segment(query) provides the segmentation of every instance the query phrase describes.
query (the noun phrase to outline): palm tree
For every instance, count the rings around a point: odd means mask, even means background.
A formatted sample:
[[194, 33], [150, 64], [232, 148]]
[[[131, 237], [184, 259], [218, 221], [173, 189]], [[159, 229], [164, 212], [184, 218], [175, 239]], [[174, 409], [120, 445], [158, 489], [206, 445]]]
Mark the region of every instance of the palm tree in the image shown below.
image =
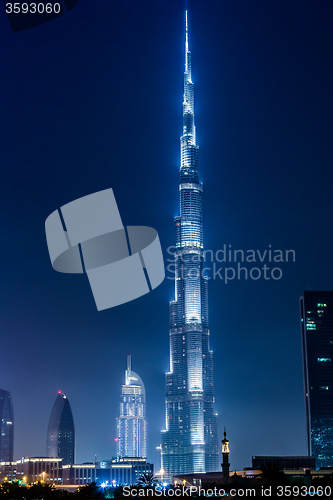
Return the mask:
[[157, 485], [158, 483], [158, 479], [155, 477], [154, 476], [152, 472], [148, 472], [150, 473], [145, 473], [137, 479], [136, 483], [139, 487], [144, 488], [149, 487], [153, 487]]
[[94, 481], [92, 482], [80, 487], [75, 495], [80, 497], [89, 498], [104, 497], [104, 494], [100, 486], [96, 483], [98, 482]]

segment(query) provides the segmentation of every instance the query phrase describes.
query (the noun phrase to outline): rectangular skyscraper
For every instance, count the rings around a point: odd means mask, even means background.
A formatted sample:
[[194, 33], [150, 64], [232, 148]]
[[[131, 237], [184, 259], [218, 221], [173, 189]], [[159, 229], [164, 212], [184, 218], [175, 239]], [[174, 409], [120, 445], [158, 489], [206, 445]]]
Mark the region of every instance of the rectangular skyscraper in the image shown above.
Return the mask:
[[180, 215], [175, 218], [175, 235], [176, 239], [175, 262], [175, 300], [170, 303], [170, 371], [166, 375], [166, 429], [162, 434], [162, 468], [168, 477], [177, 474], [208, 472], [218, 470], [218, 450], [217, 417], [214, 413], [213, 378], [213, 354], [209, 347], [207, 280], [203, 272], [204, 262], [203, 245], [202, 200], [203, 185], [199, 180], [198, 147], [196, 143], [196, 133], [194, 117], [194, 92], [191, 68], [191, 55], [189, 47], [187, 13], [186, 11], [185, 57], [183, 114], [183, 134], [180, 140]]
[[333, 461], [333, 292], [305, 291], [304, 296], [300, 298], [301, 329], [302, 337], [303, 366], [307, 432], [307, 440], [308, 454], [316, 457], [316, 467], [333, 467]]
[[7, 462], [13, 461], [13, 452], [14, 430], [14, 418], [12, 400], [10, 392], [0, 389], [0, 461]]
[[119, 407], [119, 416], [117, 422], [117, 429], [118, 433], [117, 444], [117, 455], [120, 457], [141, 457], [146, 458], [147, 454], [147, 431], [146, 408], [146, 398], [145, 387], [140, 376], [131, 369], [131, 356], [127, 356], [127, 369], [125, 372], [125, 383], [122, 387], [121, 401]]

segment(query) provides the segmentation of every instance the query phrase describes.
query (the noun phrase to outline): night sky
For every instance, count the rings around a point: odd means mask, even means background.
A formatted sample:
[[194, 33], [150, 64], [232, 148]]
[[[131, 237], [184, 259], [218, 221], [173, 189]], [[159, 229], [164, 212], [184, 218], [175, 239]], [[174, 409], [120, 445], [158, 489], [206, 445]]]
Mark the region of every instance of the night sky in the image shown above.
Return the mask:
[[[113, 188], [124, 225], [148, 225], [158, 230], [164, 253], [173, 242], [173, 217], [178, 214], [179, 139], [182, 125], [184, 6], [183, 0], [81, 0], [70, 12], [48, 23], [13, 34], [2, 3], [0, 7], [1, 101], [1, 244], [0, 387], [12, 392], [15, 417], [15, 458], [45, 455], [48, 419], [59, 389], [68, 394], [76, 426], [76, 462], [108, 459], [116, 453], [116, 419], [127, 354], [132, 354], [132, 369], [140, 374], [146, 386], [149, 435], [148, 458], [159, 468], [160, 431], [165, 428], [164, 374], [168, 369], [168, 303], [173, 297], [173, 283], [169, 278], [153, 292], [127, 304], [97, 313], [86, 275], [59, 274], [52, 269], [46, 244], [44, 225], [47, 216], [62, 205], [80, 197], [109, 187]], [[231, 449], [231, 470], [251, 465], [251, 455], [304, 455], [306, 450], [299, 312], [299, 297], [305, 289], [333, 290], [332, 185], [333, 39], [332, 35], [333, 5], [332, 0], [190, 0], [188, 5], [196, 110], [197, 142], [200, 147], [200, 172], [204, 187], [204, 247], [215, 251], [231, 244], [233, 249], [294, 249], [297, 262], [277, 263], [284, 273], [280, 280], [209, 280], [211, 346], [214, 351], [215, 394], [221, 434], [226, 425]], [[264, 264], [247, 264], [248, 269]]]

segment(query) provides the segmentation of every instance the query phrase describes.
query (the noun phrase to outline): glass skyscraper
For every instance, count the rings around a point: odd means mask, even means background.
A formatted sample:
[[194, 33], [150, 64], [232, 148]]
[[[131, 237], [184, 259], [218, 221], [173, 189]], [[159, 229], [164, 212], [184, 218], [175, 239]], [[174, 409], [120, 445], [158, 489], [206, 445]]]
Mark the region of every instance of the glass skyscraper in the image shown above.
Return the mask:
[[13, 460], [14, 427], [14, 418], [12, 400], [10, 392], [0, 389], [0, 462], [12, 462]]
[[303, 297], [300, 298], [301, 327], [302, 339], [303, 365], [305, 400], [306, 409], [307, 441], [308, 454], [316, 457], [316, 468], [327, 467], [333, 467], [333, 292], [305, 291]]
[[117, 420], [117, 430], [118, 434], [117, 441], [117, 455], [120, 457], [147, 457], [147, 431], [146, 408], [146, 398], [145, 387], [142, 380], [138, 374], [131, 370], [131, 356], [127, 356], [127, 369], [125, 372], [125, 383], [122, 387], [121, 401], [119, 407], [119, 416]]
[[74, 422], [70, 404], [66, 395], [60, 392], [59, 392], [53, 407], [50, 418], [47, 433], [47, 456], [61, 458], [63, 459], [62, 464], [65, 465], [74, 464], [75, 450], [75, 435]]
[[175, 218], [175, 236], [176, 240], [175, 261], [175, 300], [170, 303], [170, 371], [166, 375], [166, 430], [162, 432], [162, 468], [169, 477], [175, 474], [197, 473], [215, 471], [219, 470], [218, 457], [218, 445], [217, 416], [214, 412], [213, 379], [213, 354], [209, 347], [209, 337], [207, 279], [204, 275], [202, 204], [203, 186], [199, 179], [199, 165], [194, 114], [194, 92], [191, 68], [191, 53], [189, 49], [188, 21], [186, 13], [185, 59], [183, 113], [183, 134], [180, 140], [180, 215]]

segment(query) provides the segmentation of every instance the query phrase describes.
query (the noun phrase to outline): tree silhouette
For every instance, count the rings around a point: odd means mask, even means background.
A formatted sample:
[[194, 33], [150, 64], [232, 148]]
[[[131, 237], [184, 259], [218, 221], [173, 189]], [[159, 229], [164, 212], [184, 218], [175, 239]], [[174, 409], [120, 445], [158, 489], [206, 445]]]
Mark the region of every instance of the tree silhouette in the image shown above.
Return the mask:
[[93, 498], [104, 497], [104, 493], [101, 488], [97, 483], [98, 482], [94, 481], [92, 482], [80, 487], [75, 495], [80, 497], [87, 498]]
[[42, 499], [47, 500], [55, 498], [57, 494], [57, 492], [53, 484], [44, 484], [40, 482], [39, 482], [35, 484], [34, 484], [27, 488], [26, 487], [25, 497], [27, 500], [34, 499]]
[[142, 488], [153, 487], [157, 485], [158, 483], [158, 479], [155, 477], [154, 476], [152, 472], [148, 472], [150, 473], [145, 473], [137, 479], [136, 484], [138, 486]]
[[275, 462], [267, 462], [260, 466], [261, 473], [257, 476], [261, 479], [259, 481], [269, 485], [278, 485], [276, 484], [282, 485], [288, 483], [288, 479], [284, 473], [282, 467]]

